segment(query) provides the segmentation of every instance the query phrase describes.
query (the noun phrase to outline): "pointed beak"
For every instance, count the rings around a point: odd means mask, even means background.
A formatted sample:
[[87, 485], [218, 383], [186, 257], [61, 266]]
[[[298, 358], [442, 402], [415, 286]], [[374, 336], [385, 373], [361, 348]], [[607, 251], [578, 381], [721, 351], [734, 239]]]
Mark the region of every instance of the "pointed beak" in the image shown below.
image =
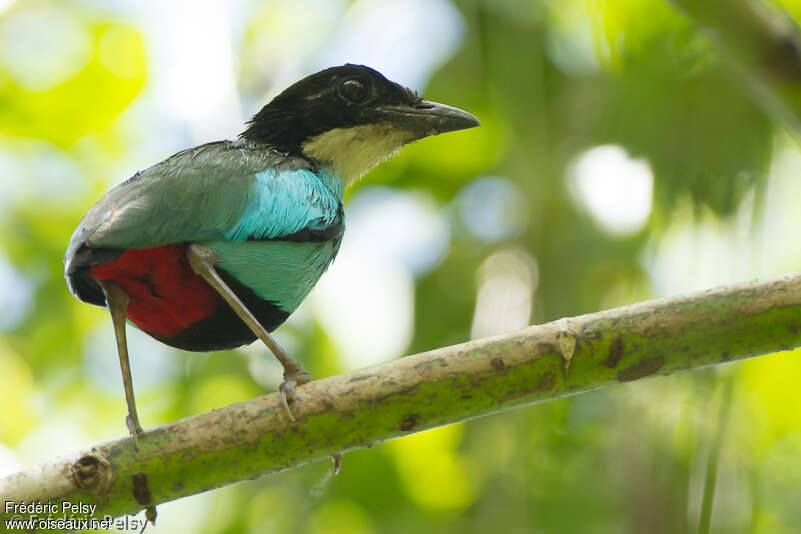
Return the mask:
[[443, 104], [422, 100], [416, 104], [407, 106], [381, 106], [375, 110], [387, 118], [395, 125], [406, 129], [414, 133], [416, 139], [448, 132], [471, 128], [480, 126], [480, 122], [472, 115], [460, 109]]

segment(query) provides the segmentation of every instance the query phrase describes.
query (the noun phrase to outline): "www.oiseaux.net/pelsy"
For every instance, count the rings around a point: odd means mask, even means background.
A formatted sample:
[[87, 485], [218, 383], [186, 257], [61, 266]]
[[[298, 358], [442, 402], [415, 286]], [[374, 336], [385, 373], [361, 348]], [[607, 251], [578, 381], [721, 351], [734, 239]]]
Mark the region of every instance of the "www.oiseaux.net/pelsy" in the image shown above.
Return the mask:
[[344, 229], [343, 193], [349, 184], [409, 143], [431, 135], [479, 126], [478, 120], [462, 110], [428, 101], [369, 67], [349, 64], [324, 70], [291, 85], [260, 110], [237, 140], [213, 142], [183, 151], [140, 172], [107, 193], [86, 213], [73, 234], [66, 253], [65, 273], [70, 290], [84, 302], [109, 307], [113, 320], [128, 409], [128, 427], [138, 445], [142, 430], [136, 411], [125, 336], [126, 319], [156, 339], [171, 346], [194, 351], [211, 351], [240, 347], [261, 338], [284, 367], [284, 382], [280, 388], [287, 415], [296, 385], [310, 381], [309, 374], [274, 341], [269, 333], [282, 324], [304, 299], [338, 253]]

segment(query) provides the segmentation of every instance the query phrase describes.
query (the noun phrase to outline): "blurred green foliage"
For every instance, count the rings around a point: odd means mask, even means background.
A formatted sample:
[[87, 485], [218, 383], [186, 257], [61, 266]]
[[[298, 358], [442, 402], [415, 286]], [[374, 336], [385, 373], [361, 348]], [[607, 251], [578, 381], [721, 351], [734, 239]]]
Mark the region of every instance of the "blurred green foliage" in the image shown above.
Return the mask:
[[[801, 167], [793, 146], [723, 66], [716, 53], [687, 19], [662, 0], [454, 1], [464, 23], [463, 40], [451, 59], [434, 72], [424, 96], [468, 109], [482, 120], [482, 128], [420, 142], [374, 171], [348, 194], [350, 199], [379, 184], [397, 191], [423, 192], [434, 200], [450, 231], [446, 257], [414, 279], [413, 335], [405, 354], [468, 340], [476, 327], [485, 260], [504, 249], [533, 267], [521, 285], [529, 322], [539, 322], [682, 291], [700, 279], [717, 284], [794, 269], [801, 259], [791, 238], [794, 208], [801, 194], [791, 183]], [[556, 401], [432, 431], [346, 455], [341, 475], [326, 482], [329, 465], [315, 464], [160, 507], [160, 529], [169, 532], [218, 532], [403, 533], [410, 532], [667, 533], [696, 532], [710, 451], [720, 453], [710, 531], [732, 533], [796, 533], [801, 520], [798, 503], [801, 474], [801, 363], [796, 355], [784, 354]], [[0, 12], [0, 40], [9, 45], [28, 11], [54, 10], [77, 28], [82, 48], [65, 63], [42, 67], [43, 78], [31, 80], [46, 49], [45, 28], [23, 38], [31, 65], [15, 65], [16, 51], [0, 53], [0, 275], [0, 292], [7, 292], [0, 341], [0, 450], [10, 451], [18, 467], [44, 460], [55, 450], [66, 451], [123, 435], [124, 400], [118, 379], [110, 324], [104, 310], [79, 303], [68, 293], [62, 277], [62, 252], [82, 213], [113, 183], [158, 160], [136, 160], [140, 147], [156, 144], [161, 158], [191, 142], [189, 136], [166, 131], [158, 120], [137, 120], [152, 77], [147, 37], [133, 17], [93, 2], [18, 2]], [[162, 349], [142, 339], [134, 342], [133, 358], [168, 378], [135, 383], [143, 424], [153, 426], [261, 394], [266, 389], [254, 369], [266, 365], [262, 347], [204, 356]], [[587, 149], [611, 143], [647, 163], [653, 177], [650, 215], [633, 233], [608, 232], [570, 187], [576, 161]], [[481, 176], [501, 176], [525, 205], [517, 228], [498, 238], [484, 238], [470, 229], [472, 213], [461, 208], [467, 186]], [[280, 329], [282, 338], [317, 377], [345, 371], [347, 358], [318, 317], [308, 313]], [[246, 40], [233, 43], [235, 54], [252, 57], [252, 41], [292, 8], [285, 2], [251, 16], [241, 12]], [[724, 381], [733, 383], [728, 432], [715, 438]], [[238, 84], [258, 93], [271, 81], [244, 66]], [[781, 2], [796, 17], [801, 11], [797, 2]], [[634, 201], [618, 191], [621, 212]], [[706, 254], [710, 242], [726, 253]]]

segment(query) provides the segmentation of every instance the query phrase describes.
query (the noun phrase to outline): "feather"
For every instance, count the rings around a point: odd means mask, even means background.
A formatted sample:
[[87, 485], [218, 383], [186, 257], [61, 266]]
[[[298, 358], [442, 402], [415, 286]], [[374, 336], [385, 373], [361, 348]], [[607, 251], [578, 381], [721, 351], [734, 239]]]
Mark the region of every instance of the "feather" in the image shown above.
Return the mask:
[[244, 141], [223, 141], [205, 145], [181, 152], [156, 165], [138, 173], [108, 193], [88, 211], [74, 233], [67, 249], [65, 271], [71, 291], [87, 303], [104, 304], [102, 292], [88, 273], [89, 268], [107, 262], [129, 249], [145, 249], [177, 243], [196, 242], [207, 244], [220, 256], [220, 267], [264, 299], [274, 302], [284, 310], [293, 312], [336, 255], [344, 226], [342, 203], [343, 186], [338, 175], [303, 158], [288, 156], [262, 144]]

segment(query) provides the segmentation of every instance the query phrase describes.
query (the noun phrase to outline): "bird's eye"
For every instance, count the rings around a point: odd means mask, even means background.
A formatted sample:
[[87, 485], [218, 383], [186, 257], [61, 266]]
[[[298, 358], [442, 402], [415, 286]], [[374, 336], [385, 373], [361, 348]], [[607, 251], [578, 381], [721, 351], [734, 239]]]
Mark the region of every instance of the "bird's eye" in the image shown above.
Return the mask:
[[366, 86], [361, 81], [354, 79], [347, 79], [340, 86], [340, 95], [346, 100], [355, 103], [363, 102], [366, 98], [368, 93]]

